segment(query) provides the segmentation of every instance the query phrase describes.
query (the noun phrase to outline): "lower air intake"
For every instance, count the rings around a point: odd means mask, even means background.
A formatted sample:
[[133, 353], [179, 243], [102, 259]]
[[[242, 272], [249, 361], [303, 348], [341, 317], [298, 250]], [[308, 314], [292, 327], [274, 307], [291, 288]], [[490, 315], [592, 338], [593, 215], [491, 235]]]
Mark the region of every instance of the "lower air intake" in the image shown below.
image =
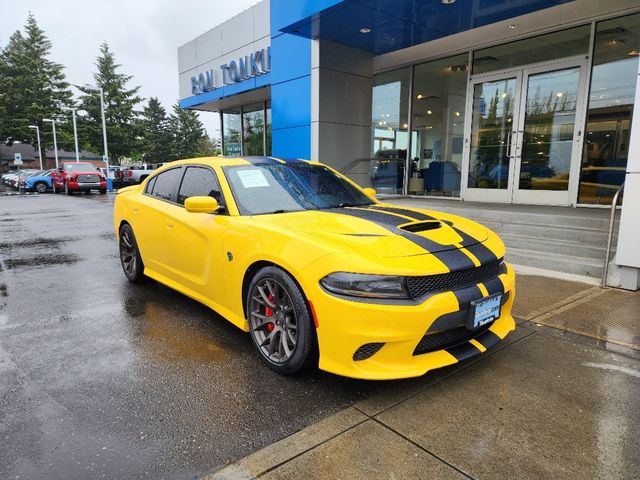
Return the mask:
[[379, 351], [384, 345], [384, 343], [368, 343], [363, 345], [354, 353], [353, 358], [354, 361], [359, 361], [364, 360], [369, 358]]

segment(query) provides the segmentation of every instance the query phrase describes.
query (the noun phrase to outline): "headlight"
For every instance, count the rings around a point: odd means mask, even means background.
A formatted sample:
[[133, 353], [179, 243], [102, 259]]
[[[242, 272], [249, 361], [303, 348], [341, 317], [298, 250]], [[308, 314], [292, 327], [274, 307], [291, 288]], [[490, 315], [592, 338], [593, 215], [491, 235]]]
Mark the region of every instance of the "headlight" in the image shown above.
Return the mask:
[[381, 275], [376, 275], [360, 274], [341, 272], [337, 272], [326, 276], [319, 282], [325, 289], [333, 293], [347, 296], [388, 299], [408, 299], [410, 298], [404, 277]]

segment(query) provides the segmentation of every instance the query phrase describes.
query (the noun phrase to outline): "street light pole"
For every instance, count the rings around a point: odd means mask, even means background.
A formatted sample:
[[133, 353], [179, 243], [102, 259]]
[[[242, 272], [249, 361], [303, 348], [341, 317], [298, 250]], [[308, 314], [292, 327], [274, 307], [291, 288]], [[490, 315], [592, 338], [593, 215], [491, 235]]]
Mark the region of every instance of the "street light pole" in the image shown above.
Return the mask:
[[51, 119], [43, 119], [44, 122], [50, 122], [52, 125], [53, 134], [54, 146], [54, 154], [56, 167], [56, 171], [59, 168], [58, 157], [57, 141], [55, 124], [55, 120]]
[[77, 133], [76, 114], [76, 108], [63, 106], [62, 109], [68, 111], [70, 110], [72, 113], [72, 118], [74, 134], [76, 160], [76, 162], [79, 162], [79, 156], [78, 137]]
[[37, 138], [38, 149], [38, 153], [40, 165], [40, 170], [44, 170], [43, 165], [42, 154], [40, 138], [39, 127], [34, 125], [29, 125], [28, 128], [36, 130]]
[[99, 91], [100, 95], [101, 114], [102, 120], [104, 150], [105, 172], [107, 186], [107, 190], [112, 190], [111, 181], [109, 177], [109, 164], [108, 149], [107, 140], [106, 121], [105, 116], [104, 95], [104, 91], [103, 87], [86, 84], [85, 83], [85, 87], [91, 89]]

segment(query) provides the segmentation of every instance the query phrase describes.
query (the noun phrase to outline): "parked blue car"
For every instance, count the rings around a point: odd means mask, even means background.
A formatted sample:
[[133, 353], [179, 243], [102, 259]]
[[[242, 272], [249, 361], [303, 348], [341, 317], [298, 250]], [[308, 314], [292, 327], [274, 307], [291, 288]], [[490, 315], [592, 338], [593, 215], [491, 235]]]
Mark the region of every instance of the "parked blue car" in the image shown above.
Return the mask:
[[51, 173], [55, 170], [49, 170], [39, 175], [36, 175], [28, 177], [24, 180], [24, 186], [25, 190], [30, 191], [35, 191], [39, 193], [44, 193], [48, 190], [52, 190], [52, 184]]

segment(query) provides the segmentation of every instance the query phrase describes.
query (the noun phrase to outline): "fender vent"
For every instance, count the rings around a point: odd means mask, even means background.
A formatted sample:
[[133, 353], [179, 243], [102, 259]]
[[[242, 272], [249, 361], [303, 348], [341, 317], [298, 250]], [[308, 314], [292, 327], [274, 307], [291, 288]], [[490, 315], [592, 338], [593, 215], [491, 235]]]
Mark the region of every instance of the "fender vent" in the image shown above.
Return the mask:
[[428, 221], [414, 222], [402, 225], [397, 228], [413, 233], [431, 230], [437, 229], [441, 227], [442, 223], [436, 220], [430, 220]]

